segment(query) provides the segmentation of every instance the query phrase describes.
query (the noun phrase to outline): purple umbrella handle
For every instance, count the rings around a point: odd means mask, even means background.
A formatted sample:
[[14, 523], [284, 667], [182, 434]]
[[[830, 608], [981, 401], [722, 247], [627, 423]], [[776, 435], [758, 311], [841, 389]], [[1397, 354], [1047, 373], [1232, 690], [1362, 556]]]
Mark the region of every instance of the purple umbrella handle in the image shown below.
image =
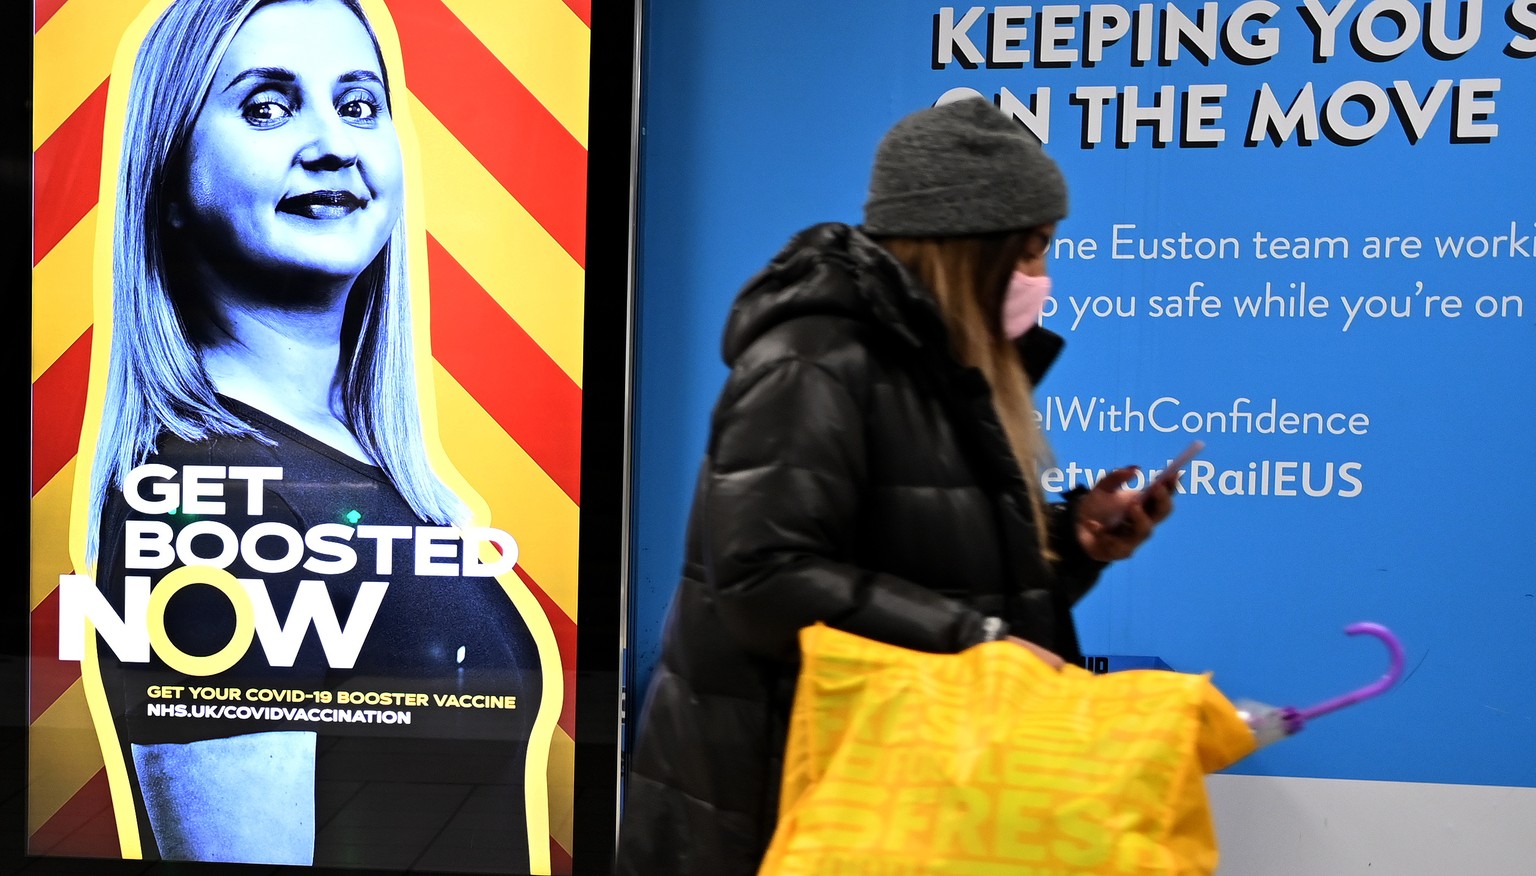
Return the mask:
[[1402, 676], [1404, 664], [1404, 653], [1400, 641], [1389, 629], [1376, 623], [1360, 622], [1346, 627], [1344, 632], [1350, 635], [1368, 634], [1382, 641], [1388, 649], [1391, 663], [1387, 673], [1375, 682], [1340, 696], [1322, 702], [1304, 709], [1287, 709], [1295, 716], [1287, 715], [1287, 725], [1294, 723], [1296, 732], [1308, 721], [1381, 694], [1393, 686]]

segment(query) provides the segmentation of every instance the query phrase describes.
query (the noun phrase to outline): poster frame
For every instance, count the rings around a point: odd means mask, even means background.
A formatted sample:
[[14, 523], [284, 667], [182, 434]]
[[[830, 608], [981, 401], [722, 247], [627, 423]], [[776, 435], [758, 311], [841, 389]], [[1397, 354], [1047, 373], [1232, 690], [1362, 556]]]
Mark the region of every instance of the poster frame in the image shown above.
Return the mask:
[[[583, 328], [584, 358], [578, 594], [583, 616], [577, 631], [574, 794], [571, 873], [598, 874], [609, 871], [615, 839], [620, 782], [621, 671], [627, 583], [629, 467], [639, 65], [641, 0], [591, 0], [586, 242], [588, 251], [600, 254], [585, 270], [585, 300], [607, 305], [587, 308]], [[340, 876], [381, 871], [371, 870], [34, 856], [26, 853], [27, 713], [29, 630], [26, 587], [12, 587], [0, 606], [0, 828], [0, 871], [45, 874], [212, 874], [266, 872], [302, 872]], [[14, 3], [0, 12], [0, 47], [7, 80], [23, 88], [25, 117], [0, 128], [0, 198], [10, 216], [32, 216], [31, 100], [33, 77], [33, 7]], [[0, 260], [13, 289], [27, 288], [31, 310], [31, 234], [10, 235]], [[11, 320], [8, 366], [18, 375], [29, 367], [30, 320]], [[19, 463], [15, 469], [18, 514], [29, 514], [30, 479]], [[31, 411], [31, 381], [12, 401], [12, 411]], [[19, 547], [30, 562], [28, 541]]]

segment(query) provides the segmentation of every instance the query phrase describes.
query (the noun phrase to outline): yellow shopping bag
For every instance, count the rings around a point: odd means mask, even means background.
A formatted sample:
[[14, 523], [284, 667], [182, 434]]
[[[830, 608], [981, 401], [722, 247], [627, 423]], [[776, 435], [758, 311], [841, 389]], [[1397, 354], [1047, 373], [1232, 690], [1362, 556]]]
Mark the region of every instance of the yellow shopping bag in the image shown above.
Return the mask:
[[1070, 665], [1058, 673], [1017, 644], [996, 641], [951, 656], [910, 651], [817, 625], [801, 632], [803, 665], [791, 719], [779, 823], [759, 876], [1003, 876], [1059, 876], [1090, 874], [1210, 874], [1218, 857], [1203, 778], [1254, 750], [1255, 737], [1207, 676], [1158, 671], [1132, 671], [1096, 676]]

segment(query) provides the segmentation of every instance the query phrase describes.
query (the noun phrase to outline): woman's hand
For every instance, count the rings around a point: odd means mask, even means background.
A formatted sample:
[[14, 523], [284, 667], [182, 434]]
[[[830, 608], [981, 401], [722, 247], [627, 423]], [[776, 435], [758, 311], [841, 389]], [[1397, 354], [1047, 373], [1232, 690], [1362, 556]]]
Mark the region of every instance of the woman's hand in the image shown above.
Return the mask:
[[1075, 506], [1077, 538], [1084, 551], [1093, 559], [1104, 562], [1128, 558], [1151, 535], [1154, 528], [1172, 512], [1172, 494], [1177, 482], [1156, 482], [1145, 490], [1128, 490], [1123, 486], [1137, 475], [1136, 466], [1127, 466], [1106, 474], [1089, 491], [1078, 498]]

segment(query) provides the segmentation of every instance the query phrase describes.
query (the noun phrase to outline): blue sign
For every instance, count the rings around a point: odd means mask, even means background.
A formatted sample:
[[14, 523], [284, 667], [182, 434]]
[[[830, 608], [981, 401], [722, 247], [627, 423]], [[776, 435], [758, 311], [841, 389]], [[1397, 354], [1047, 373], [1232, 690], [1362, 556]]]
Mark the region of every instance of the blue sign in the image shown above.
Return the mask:
[[1197, 438], [1207, 447], [1186, 469], [1176, 512], [1133, 560], [1113, 566], [1076, 611], [1086, 652], [1156, 655], [1182, 671], [1210, 671], [1228, 696], [1303, 706], [1371, 681], [1384, 668], [1380, 650], [1342, 635], [1344, 625], [1368, 619], [1393, 628], [1409, 652], [1405, 680], [1392, 694], [1341, 712], [1237, 765], [1239, 773], [1536, 787], [1536, 575], [1525, 552], [1536, 469], [1530, 462], [1536, 403], [1536, 2], [1363, 0], [956, 7], [899, 0], [880, 4], [773, 3], [732, 10], [701, 3], [653, 10], [643, 190], [636, 544], [637, 652], [643, 673], [678, 569], [692, 478], [721, 379], [717, 336], [732, 294], [796, 229], [821, 220], [858, 221], [874, 144], [902, 114], [941, 101], [979, 94], [1015, 116], [1061, 165], [1071, 188], [1071, 215], [1059, 226], [1050, 268], [1057, 292], [1042, 321], [1069, 342], [1062, 360], [1036, 393], [1041, 422], [1057, 460], [1041, 479], [1050, 492], [1092, 482], [1106, 470], [1134, 462], [1151, 475]]

